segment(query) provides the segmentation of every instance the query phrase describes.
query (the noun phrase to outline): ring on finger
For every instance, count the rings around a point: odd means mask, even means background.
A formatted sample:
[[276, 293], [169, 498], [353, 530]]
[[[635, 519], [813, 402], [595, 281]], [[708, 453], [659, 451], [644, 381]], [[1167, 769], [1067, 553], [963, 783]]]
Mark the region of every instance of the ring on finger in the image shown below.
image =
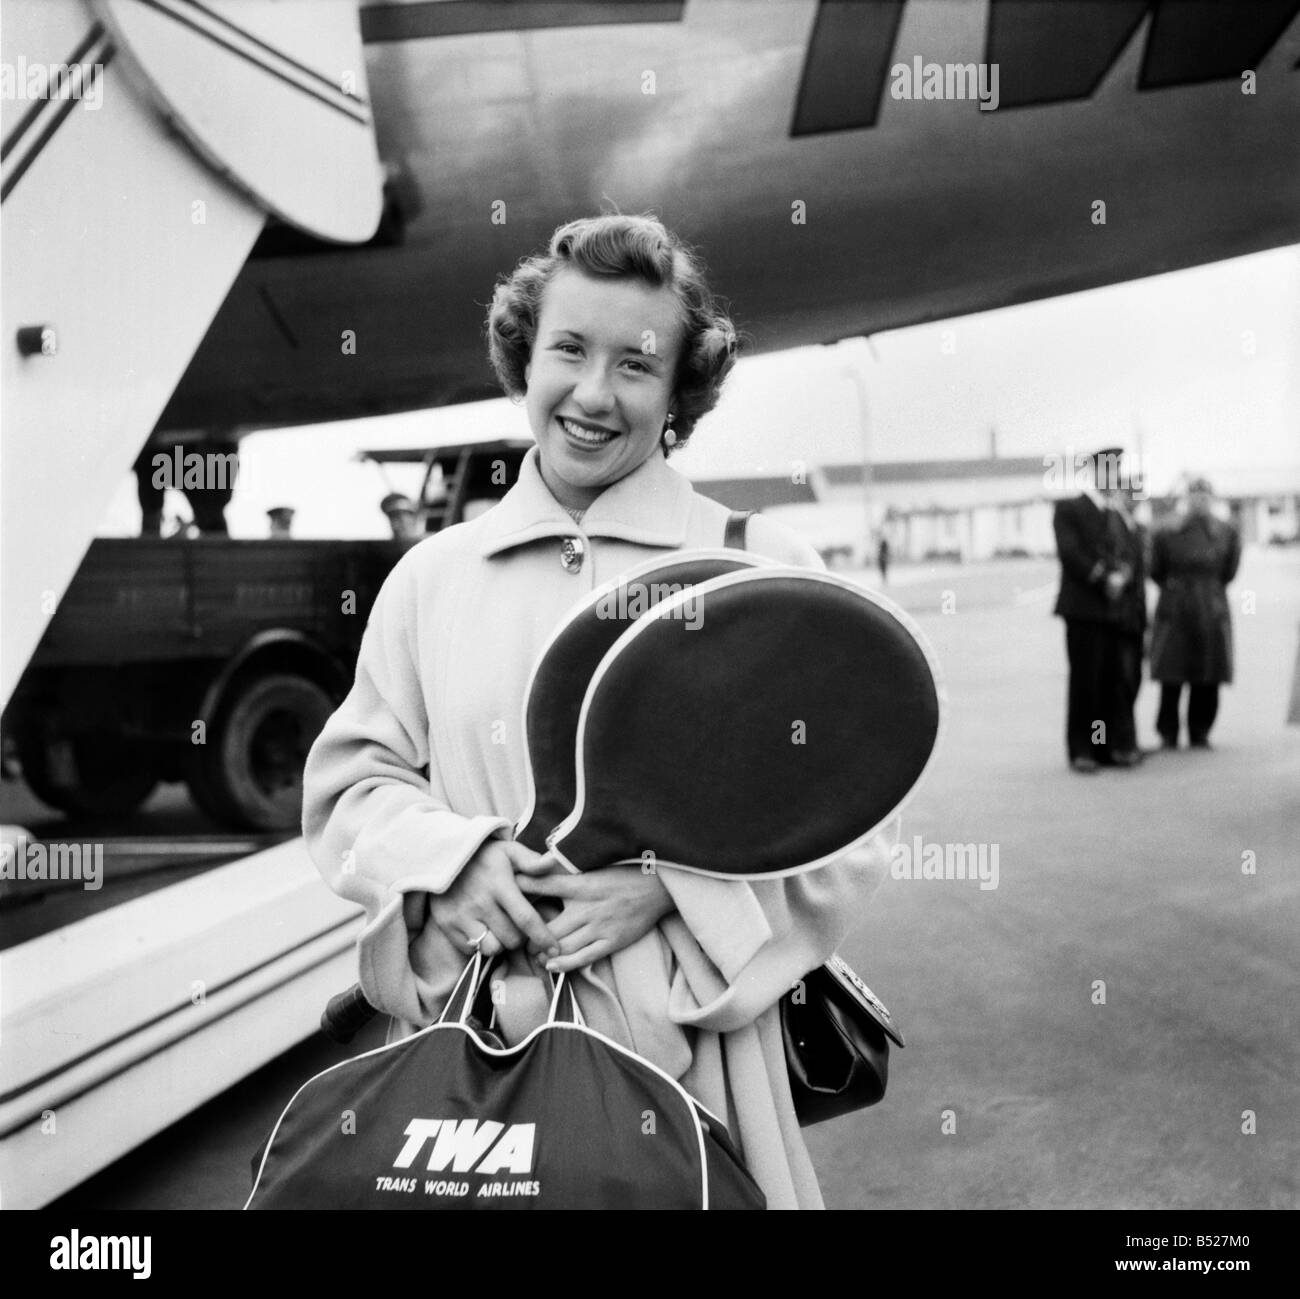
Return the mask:
[[490, 931], [488, 928], [484, 928], [483, 932], [475, 938], [468, 940], [469, 944], [475, 951], [479, 950], [484, 940], [489, 937]]

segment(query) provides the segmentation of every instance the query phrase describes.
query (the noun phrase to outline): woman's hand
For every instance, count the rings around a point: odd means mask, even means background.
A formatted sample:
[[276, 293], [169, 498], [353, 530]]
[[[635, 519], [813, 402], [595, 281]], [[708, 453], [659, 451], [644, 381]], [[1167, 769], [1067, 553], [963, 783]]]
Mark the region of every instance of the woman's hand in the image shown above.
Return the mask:
[[521, 891], [515, 873], [539, 868], [550, 869], [552, 862], [522, 845], [510, 840], [488, 840], [482, 845], [443, 894], [428, 894], [428, 916], [451, 940], [467, 950], [472, 950], [480, 936], [487, 934], [478, 945], [484, 956], [493, 956], [503, 949], [517, 949], [527, 944], [531, 950], [544, 956], [560, 954], [559, 935], [551, 930]]
[[627, 947], [653, 928], [657, 922], [673, 910], [673, 900], [656, 873], [643, 871], [639, 865], [615, 866], [580, 874], [565, 873], [548, 857], [543, 856], [521, 869], [516, 883], [528, 897], [557, 899], [563, 903], [563, 910], [549, 922], [550, 931], [559, 939], [560, 955], [545, 961], [548, 969], [558, 973], [576, 970]]

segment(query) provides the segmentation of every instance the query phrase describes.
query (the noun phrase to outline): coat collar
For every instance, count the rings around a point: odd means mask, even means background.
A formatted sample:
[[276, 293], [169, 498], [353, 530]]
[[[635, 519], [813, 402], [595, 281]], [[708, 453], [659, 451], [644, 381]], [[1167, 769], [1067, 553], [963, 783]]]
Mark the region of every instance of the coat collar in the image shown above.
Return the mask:
[[1108, 514], [1117, 515], [1128, 531], [1132, 531], [1135, 525], [1135, 521], [1127, 509], [1118, 502], [1104, 497], [1093, 487], [1085, 484], [1082, 488], [1082, 498], [1090, 501], [1096, 510], [1104, 517]]
[[1221, 521], [1212, 515], [1198, 516], [1189, 512], [1185, 512], [1173, 522], [1173, 531], [1188, 531], [1198, 527], [1212, 537]]
[[532, 447], [524, 457], [516, 484], [483, 519], [482, 554], [487, 557], [541, 538], [576, 534], [610, 537], [648, 545], [678, 548], [685, 543], [694, 492], [690, 482], [667, 464], [661, 451], [656, 450], [642, 465], [603, 491], [588, 509], [578, 525], [548, 490], [539, 470], [537, 447]]
[[1081, 487], [1082, 498], [1089, 501], [1100, 512], [1105, 512], [1110, 506], [1104, 497], [1092, 486], [1084, 483]]

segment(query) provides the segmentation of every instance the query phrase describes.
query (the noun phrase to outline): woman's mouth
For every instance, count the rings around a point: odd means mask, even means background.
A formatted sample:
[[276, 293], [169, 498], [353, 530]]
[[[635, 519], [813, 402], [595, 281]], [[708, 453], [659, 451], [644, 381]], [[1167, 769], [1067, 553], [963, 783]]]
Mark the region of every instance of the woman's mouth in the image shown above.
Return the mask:
[[585, 447], [598, 448], [606, 445], [618, 436], [616, 432], [596, 426], [589, 426], [568, 418], [560, 417], [558, 421], [561, 427], [571, 439]]

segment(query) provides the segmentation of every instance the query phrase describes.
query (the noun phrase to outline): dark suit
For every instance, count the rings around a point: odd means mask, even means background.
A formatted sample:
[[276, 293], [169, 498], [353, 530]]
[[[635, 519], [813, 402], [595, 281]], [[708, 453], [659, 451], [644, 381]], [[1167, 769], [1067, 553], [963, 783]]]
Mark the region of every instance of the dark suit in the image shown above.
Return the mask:
[[[1137, 748], [1133, 710], [1141, 680], [1142, 640], [1146, 622], [1144, 542], [1140, 527], [1115, 510], [1099, 508], [1087, 495], [1059, 502], [1054, 511], [1054, 529], [1063, 572], [1055, 612], [1065, 620], [1069, 678], [1066, 733], [1068, 758], [1091, 757], [1103, 763]], [[1129, 572], [1129, 581], [1117, 598], [1107, 593], [1106, 574], [1123, 570]]]

